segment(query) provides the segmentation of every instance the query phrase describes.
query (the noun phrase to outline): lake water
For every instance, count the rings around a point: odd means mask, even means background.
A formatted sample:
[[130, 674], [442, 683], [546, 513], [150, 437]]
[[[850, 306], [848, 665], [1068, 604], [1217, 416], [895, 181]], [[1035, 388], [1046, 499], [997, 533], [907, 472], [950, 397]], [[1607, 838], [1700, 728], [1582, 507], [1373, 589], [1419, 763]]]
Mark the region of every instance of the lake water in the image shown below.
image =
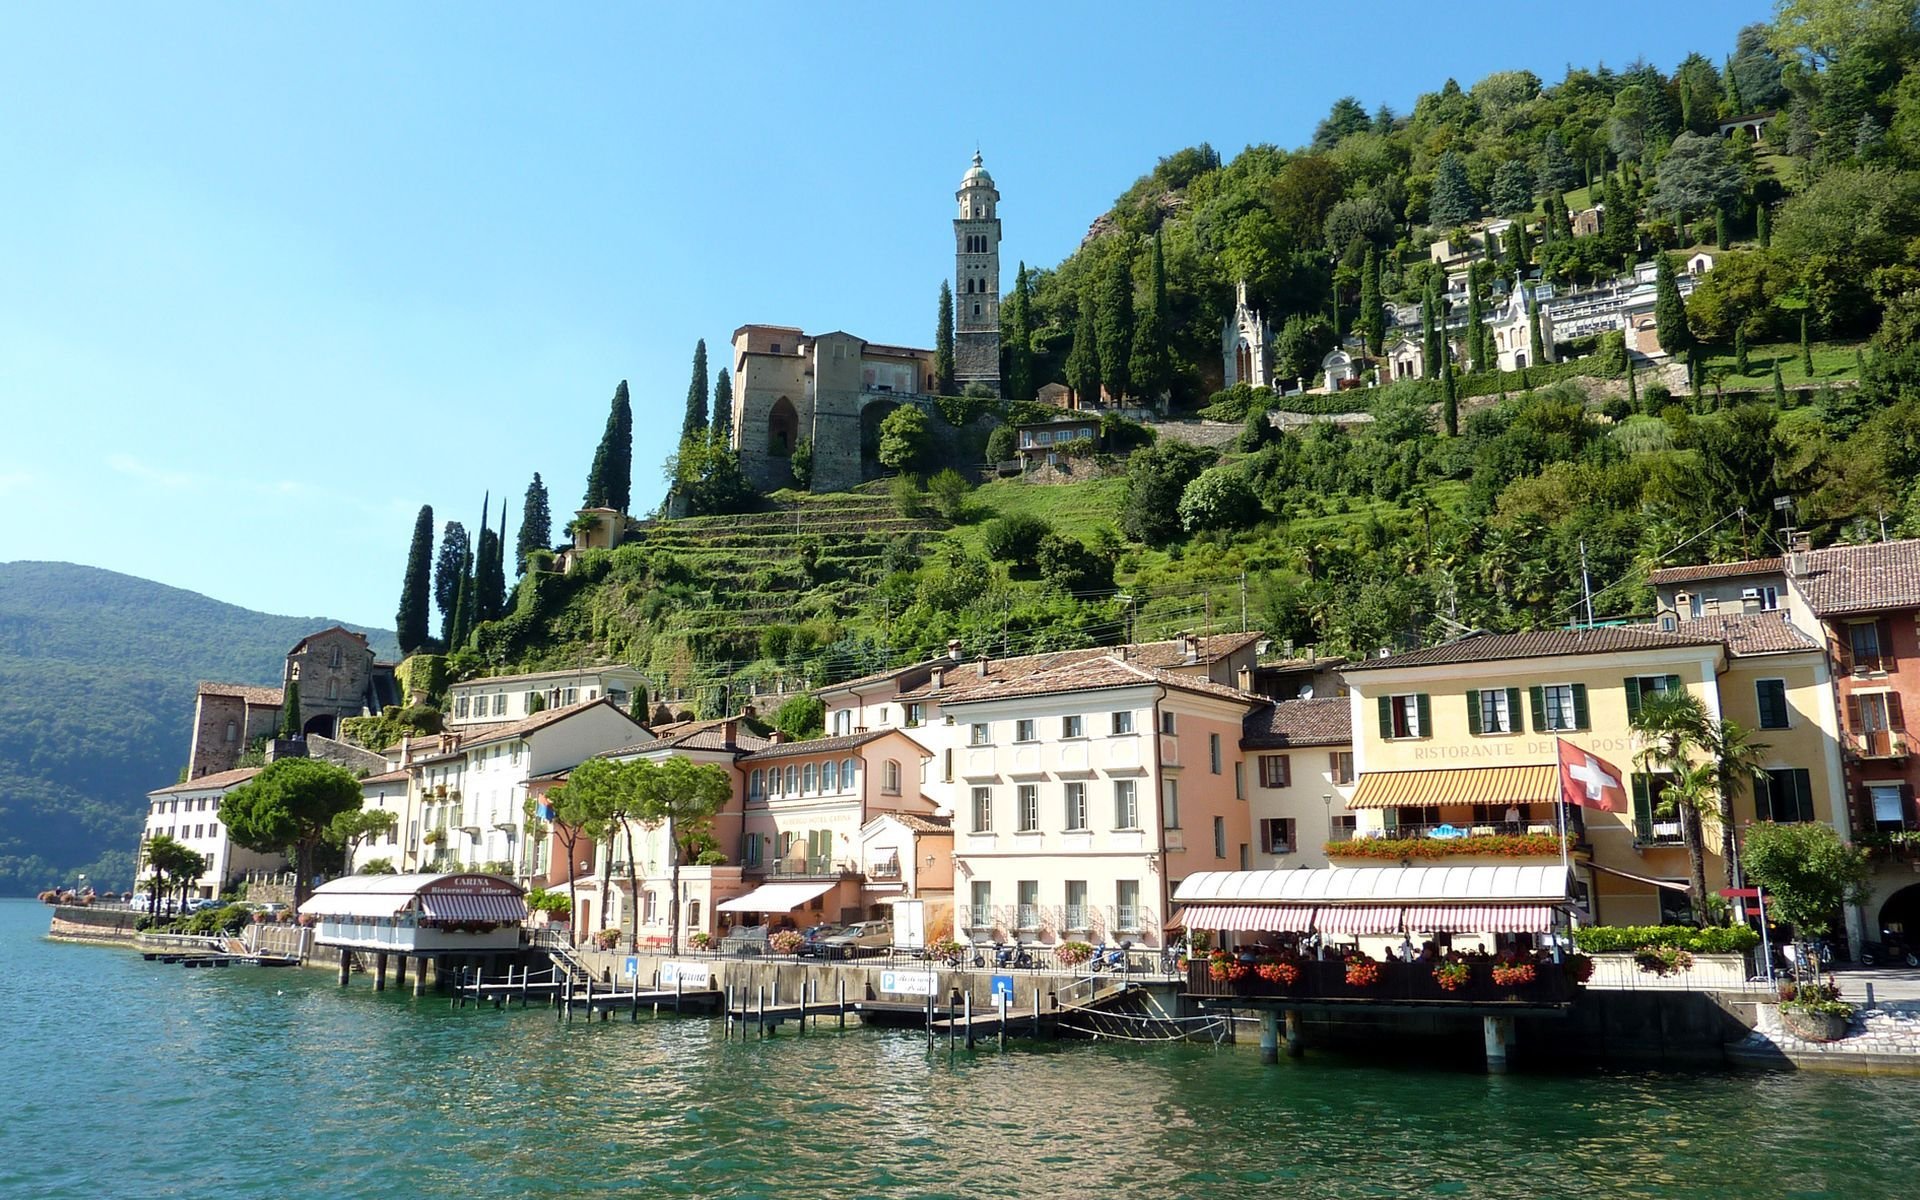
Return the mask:
[[122, 950], [46, 942], [46, 907], [0, 899], [0, 1077], [10, 1093], [0, 1124], [0, 1196], [575, 1196], [609, 1190], [636, 1197], [1362, 1197], [1422, 1194], [1474, 1197], [1905, 1197], [1920, 1194], [1920, 1081], [1797, 1074], [1594, 1074], [1493, 1076], [1310, 1056], [1264, 1068], [1252, 1049], [1061, 1043], [929, 1055], [923, 1034], [855, 1029], [726, 1042], [718, 1024], [696, 1018], [560, 1025], [550, 1010], [451, 1010], [445, 998], [372, 993], [363, 977], [343, 994], [324, 970], [182, 970]]

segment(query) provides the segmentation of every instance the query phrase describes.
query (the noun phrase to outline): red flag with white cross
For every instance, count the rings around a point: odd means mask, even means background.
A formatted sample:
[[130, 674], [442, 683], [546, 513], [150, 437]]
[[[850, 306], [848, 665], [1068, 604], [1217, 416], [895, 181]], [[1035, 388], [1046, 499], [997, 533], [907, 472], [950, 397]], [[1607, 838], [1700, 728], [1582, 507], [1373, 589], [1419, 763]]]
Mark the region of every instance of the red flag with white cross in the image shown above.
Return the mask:
[[1563, 739], [1557, 739], [1562, 799], [1568, 803], [1609, 812], [1625, 812], [1630, 805], [1620, 769]]

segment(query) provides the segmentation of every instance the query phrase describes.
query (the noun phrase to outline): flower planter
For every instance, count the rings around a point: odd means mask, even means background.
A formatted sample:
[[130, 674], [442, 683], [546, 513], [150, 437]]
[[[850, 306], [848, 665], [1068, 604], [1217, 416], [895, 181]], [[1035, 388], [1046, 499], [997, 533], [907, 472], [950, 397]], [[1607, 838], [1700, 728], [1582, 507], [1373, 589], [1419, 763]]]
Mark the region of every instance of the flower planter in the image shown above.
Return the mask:
[[1789, 1033], [1804, 1040], [1818, 1042], [1830, 1042], [1840, 1040], [1846, 1036], [1850, 1026], [1850, 1016], [1837, 1013], [1809, 1012], [1794, 1009], [1783, 1005], [1780, 1010], [1781, 1023]]

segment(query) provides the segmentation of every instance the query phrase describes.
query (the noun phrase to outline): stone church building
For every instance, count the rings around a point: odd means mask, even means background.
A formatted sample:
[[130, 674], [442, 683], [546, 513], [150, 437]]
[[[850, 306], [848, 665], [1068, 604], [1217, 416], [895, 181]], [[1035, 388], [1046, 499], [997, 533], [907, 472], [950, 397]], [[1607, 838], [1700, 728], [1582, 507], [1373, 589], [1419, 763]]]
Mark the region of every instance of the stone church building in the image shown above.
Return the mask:
[[385, 706], [401, 703], [394, 664], [377, 661], [365, 635], [335, 626], [304, 637], [287, 653], [281, 688], [202, 681], [198, 684], [187, 778], [191, 780], [232, 770], [253, 743], [273, 736], [279, 726], [286, 688], [297, 679], [300, 686], [300, 719], [302, 735], [336, 739], [341, 718], [379, 713]]
[[[802, 439], [809, 441], [812, 453], [812, 491], [844, 491], [879, 471], [874, 456], [880, 422], [903, 403], [929, 408], [939, 389], [934, 350], [870, 342], [843, 330], [810, 335], [797, 327], [749, 323], [732, 335], [733, 444], [750, 485], [764, 492], [793, 484], [790, 457]], [[981, 384], [1000, 394], [999, 305], [999, 193], [977, 152], [956, 193], [954, 303], [956, 385]]]

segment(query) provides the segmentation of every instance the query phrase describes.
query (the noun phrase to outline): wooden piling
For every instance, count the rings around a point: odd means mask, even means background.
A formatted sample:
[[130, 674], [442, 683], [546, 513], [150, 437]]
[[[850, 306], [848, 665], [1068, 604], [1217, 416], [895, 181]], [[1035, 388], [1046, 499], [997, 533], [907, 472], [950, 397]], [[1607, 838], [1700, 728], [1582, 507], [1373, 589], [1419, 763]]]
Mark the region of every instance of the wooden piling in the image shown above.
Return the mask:
[[674, 991], [674, 1011], [676, 1015], [680, 1014], [682, 1010], [682, 994], [683, 986], [678, 972], [676, 971]]
[[339, 951], [338, 986], [343, 987], [348, 987], [351, 958], [351, 952], [343, 948]]
[[386, 988], [388, 960], [388, 956], [384, 951], [375, 954], [375, 970], [374, 991], [383, 993]]
[[766, 988], [762, 985], [756, 987], [757, 1009], [757, 1032], [763, 1036], [766, 1032], [766, 1020], [765, 1016], [766, 998]]
[[409, 962], [409, 956], [403, 954], [398, 956], [395, 971], [395, 984], [396, 988], [404, 989], [406, 987]]
[[838, 1020], [839, 1028], [844, 1030], [846, 1025], [846, 1001], [844, 976], [837, 973], [838, 1009]]
[[1008, 1009], [1009, 996], [1006, 991], [996, 992], [996, 998], [999, 1018], [998, 1035], [999, 1050], [1005, 1051], [1007, 1041]]
[[975, 1048], [975, 1043], [971, 997], [971, 990], [969, 989], [963, 993], [963, 1006], [965, 1030], [965, 1047], [971, 1051]]
[[423, 958], [414, 974], [413, 995], [416, 999], [423, 997], [426, 991], [428, 974], [426, 960]]

